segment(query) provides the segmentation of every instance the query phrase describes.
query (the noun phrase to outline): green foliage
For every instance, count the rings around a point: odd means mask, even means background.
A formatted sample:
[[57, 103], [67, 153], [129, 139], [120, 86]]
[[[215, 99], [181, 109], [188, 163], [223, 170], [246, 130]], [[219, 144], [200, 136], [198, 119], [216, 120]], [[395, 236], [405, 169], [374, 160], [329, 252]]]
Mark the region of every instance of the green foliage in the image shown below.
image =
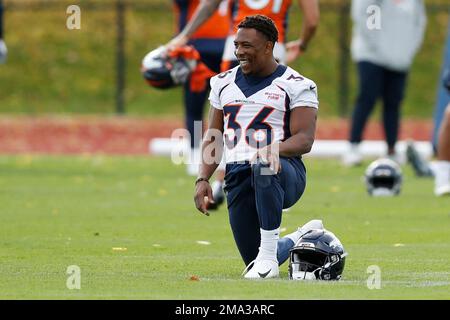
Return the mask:
[[[6, 1], [5, 23], [5, 37], [9, 50], [8, 64], [0, 66], [0, 112], [36, 114], [47, 113], [115, 113], [116, 67], [116, 1], [106, 0], [101, 1], [80, 1], [81, 13], [81, 30], [69, 31], [66, 27], [68, 1], [53, 1], [38, 5], [31, 1]], [[126, 89], [125, 94], [126, 106], [128, 114], [147, 115], [170, 114], [179, 116], [183, 114], [180, 89], [161, 91], [149, 88], [139, 73], [141, 60], [147, 52], [168, 41], [175, 33], [176, 26], [170, 1], [156, 0], [131, 1], [126, 14]], [[339, 115], [339, 37], [341, 26], [336, 1], [321, 1], [322, 14], [320, 27], [306, 55], [291, 66], [318, 83], [322, 117]], [[443, 10], [429, 12], [426, 39], [412, 69], [403, 114], [410, 117], [430, 117], [434, 106], [449, 13]], [[289, 39], [294, 39], [299, 35], [301, 27], [301, 15], [295, 1], [290, 16]], [[347, 112], [351, 111], [356, 85], [354, 65], [349, 61], [350, 88]], [[349, 28], [352, 23], [347, 20]]]
[[[283, 236], [312, 218], [318, 218], [340, 238], [349, 253], [343, 279], [336, 283], [287, 281], [287, 264], [281, 266], [281, 279], [262, 281], [247, 281], [240, 277], [243, 265], [233, 240], [225, 207], [207, 217], [197, 213], [193, 203], [193, 179], [185, 176], [183, 166], [173, 166], [167, 158], [90, 156], [70, 157], [40, 157], [25, 155], [12, 157], [0, 157], [0, 247], [0, 299], [21, 299], [450, 299], [450, 277], [448, 262], [450, 258], [449, 218], [450, 198], [436, 199], [432, 193], [432, 180], [415, 178], [409, 168], [405, 168], [404, 186], [401, 195], [395, 198], [370, 198], [366, 193], [361, 179], [363, 168], [342, 169], [336, 161], [307, 159], [308, 185], [304, 196], [290, 211], [283, 214]], [[81, 269], [81, 290], [66, 289], [66, 268], [77, 264]], [[369, 290], [366, 285], [369, 265], [378, 265], [381, 269], [381, 290]], [[201, 241], [210, 241], [210, 245], [197, 244]], [[194, 274], [200, 281], [189, 280]]]

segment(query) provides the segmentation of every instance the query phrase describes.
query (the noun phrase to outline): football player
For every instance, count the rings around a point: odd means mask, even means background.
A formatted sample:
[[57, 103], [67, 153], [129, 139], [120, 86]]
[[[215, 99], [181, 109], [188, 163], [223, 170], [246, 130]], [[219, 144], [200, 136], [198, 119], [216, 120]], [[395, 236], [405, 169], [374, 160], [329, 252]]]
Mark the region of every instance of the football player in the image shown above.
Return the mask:
[[[437, 160], [431, 163], [431, 167], [434, 173], [435, 179], [435, 187], [434, 191], [436, 196], [450, 195], [450, 102], [444, 112], [438, 135], [437, 152]], [[444, 82], [444, 86], [450, 95], [450, 66], [445, 73]]]
[[278, 63], [274, 56], [275, 45], [279, 41], [277, 28], [271, 19], [262, 15], [246, 17], [238, 26], [238, 31], [234, 40], [235, 54], [239, 62], [238, 66], [216, 76], [211, 79], [211, 90], [209, 98], [211, 104], [208, 127], [202, 146], [202, 155], [199, 176], [195, 183], [195, 203], [198, 210], [208, 216], [207, 203], [213, 201], [209, 180], [219, 164], [223, 148], [226, 161], [225, 189], [228, 203], [229, 219], [236, 244], [248, 270], [244, 277], [251, 279], [271, 278], [279, 276], [279, 265], [288, 258], [290, 250], [301, 236], [304, 227], [280, 239], [280, 229], [283, 208], [288, 208], [297, 202], [304, 192], [306, 183], [306, 170], [302, 160], [302, 155], [310, 151], [314, 141], [318, 104], [316, 84], [289, 67]]
[[0, 63], [4, 63], [6, 61], [7, 53], [7, 48], [5, 43], [3, 39], [3, 5], [2, 0], [0, 0]]
[[[231, 23], [231, 15], [228, 0], [220, 0], [217, 7], [203, 25], [194, 32], [186, 43], [193, 46], [200, 54], [202, 63], [200, 63], [192, 73], [184, 86], [183, 100], [185, 109], [185, 125], [190, 134], [190, 142], [191, 150], [193, 155], [199, 154], [199, 150], [201, 139], [200, 135], [194, 133], [194, 125], [196, 121], [202, 121], [203, 113], [203, 108], [207, 99], [209, 90], [208, 81], [214, 75], [220, 72], [220, 66], [226, 38], [229, 32]], [[174, 7], [177, 19], [178, 32], [184, 29], [186, 25], [199, 5], [201, 0], [174, 0]], [[198, 163], [189, 163], [187, 169], [188, 174], [195, 176], [198, 174]]]
[[[437, 153], [438, 146], [438, 142], [439, 130], [444, 117], [445, 110], [450, 102], [450, 90], [447, 89], [444, 81], [439, 81], [437, 93], [436, 102], [434, 109], [434, 124], [432, 142], [435, 153]], [[445, 79], [445, 72], [450, 70], [450, 17], [447, 23], [447, 36], [445, 40], [445, 45], [443, 57], [441, 73], [439, 75], [440, 80], [443, 78]]]
[[[222, 64], [222, 72], [236, 66], [238, 62], [234, 54], [234, 41], [238, 23], [247, 16], [258, 14], [262, 14], [267, 16], [273, 20], [279, 32], [279, 38], [275, 44], [274, 51], [274, 55], [277, 61], [283, 64], [290, 63], [305, 52], [311, 39], [314, 35], [319, 22], [319, 9], [318, 0], [299, 0], [299, 4], [304, 16], [302, 30], [299, 39], [285, 43], [288, 20], [288, 13], [293, 0], [232, 0], [234, 5], [233, 20], [233, 27], [226, 41]], [[220, 4], [220, 0], [203, 0], [184, 29], [169, 43], [169, 47], [178, 47], [187, 43], [197, 29], [203, 26], [204, 22], [212, 15], [214, 11]], [[225, 171], [224, 169], [225, 162], [222, 162], [217, 171], [216, 176], [216, 180], [213, 185], [213, 189], [215, 202], [209, 205], [209, 210], [216, 209], [224, 199], [223, 190], [222, 191]]]
[[[447, 102], [447, 106], [443, 111], [440, 117], [440, 123], [436, 123], [437, 130], [436, 153], [436, 160], [430, 163], [423, 159], [417, 151], [411, 141], [407, 147], [407, 156], [415, 171], [418, 176], [434, 176], [435, 183], [434, 188], [434, 192], [436, 196], [446, 196], [450, 195], [450, 102]], [[450, 65], [443, 73], [442, 87], [446, 90], [448, 95], [450, 96]]]

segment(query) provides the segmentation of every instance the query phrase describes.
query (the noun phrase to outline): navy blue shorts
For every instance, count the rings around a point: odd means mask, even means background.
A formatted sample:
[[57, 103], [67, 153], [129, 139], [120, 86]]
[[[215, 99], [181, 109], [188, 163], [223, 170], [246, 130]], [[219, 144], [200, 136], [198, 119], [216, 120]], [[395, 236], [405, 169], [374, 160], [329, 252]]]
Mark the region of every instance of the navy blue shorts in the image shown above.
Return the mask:
[[[267, 230], [274, 230], [281, 225], [282, 209], [291, 207], [301, 198], [306, 186], [306, 168], [300, 158], [280, 158], [281, 172], [276, 175], [259, 175], [259, 168], [252, 167], [249, 163], [237, 164], [227, 164], [224, 189], [227, 197], [230, 224], [236, 244], [246, 265], [256, 258], [260, 244], [260, 228]], [[286, 252], [278, 252], [279, 262], [284, 259]]]

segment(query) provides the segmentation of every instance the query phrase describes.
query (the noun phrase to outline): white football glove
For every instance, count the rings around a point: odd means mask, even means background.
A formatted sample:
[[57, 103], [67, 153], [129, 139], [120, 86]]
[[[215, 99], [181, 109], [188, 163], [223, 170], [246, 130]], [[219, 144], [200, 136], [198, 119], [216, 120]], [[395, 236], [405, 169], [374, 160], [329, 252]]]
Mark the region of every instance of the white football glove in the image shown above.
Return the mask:
[[7, 48], [5, 43], [1, 38], [0, 40], [0, 64], [4, 63], [6, 62], [7, 52]]

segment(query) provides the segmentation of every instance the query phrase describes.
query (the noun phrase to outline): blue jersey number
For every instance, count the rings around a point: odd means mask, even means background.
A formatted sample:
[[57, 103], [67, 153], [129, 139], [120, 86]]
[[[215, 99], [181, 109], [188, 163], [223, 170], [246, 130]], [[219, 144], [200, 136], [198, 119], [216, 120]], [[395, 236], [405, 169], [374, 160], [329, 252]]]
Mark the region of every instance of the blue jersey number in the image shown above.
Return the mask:
[[[272, 126], [265, 121], [274, 110], [274, 108], [266, 106], [254, 117], [245, 130], [245, 140], [247, 144], [254, 148], [260, 149], [272, 143], [272, 132], [273, 134]], [[227, 130], [224, 136], [225, 145], [230, 149], [233, 149], [238, 143], [242, 136], [242, 127], [236, 119], [240, 110], [243, 105], [228, 105], [223, 108], [224, 117], [228, 117]]]

